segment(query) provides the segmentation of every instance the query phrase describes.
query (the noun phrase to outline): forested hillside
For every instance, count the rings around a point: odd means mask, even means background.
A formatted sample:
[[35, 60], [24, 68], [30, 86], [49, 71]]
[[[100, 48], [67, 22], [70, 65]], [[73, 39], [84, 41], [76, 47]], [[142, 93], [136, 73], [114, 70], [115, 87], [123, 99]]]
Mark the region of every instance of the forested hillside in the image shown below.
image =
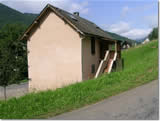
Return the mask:
[[1, 27], [7, 24], [18, 23], [19, 23], [27, 25], [31, 24], [31, 23], [35, 18], [37, 15], [37, 14], [24, 13], [24, 14], [11, 8], [4, 5], [0, 3], [0, 28], [3, 28]]

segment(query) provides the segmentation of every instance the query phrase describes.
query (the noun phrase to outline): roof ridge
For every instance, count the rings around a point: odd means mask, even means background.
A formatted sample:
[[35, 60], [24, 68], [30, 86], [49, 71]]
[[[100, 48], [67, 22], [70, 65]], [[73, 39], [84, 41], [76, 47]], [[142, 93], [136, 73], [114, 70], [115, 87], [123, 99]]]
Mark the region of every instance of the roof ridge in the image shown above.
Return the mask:
[[22, 39], [27, 36], [28, 36], [28, 34], [32, 28], [35, 24], [37, 22], [34, 22], [35, 21], [37, 21], [42, 15], [46, 13], [47, 9], [51, 9], [54, 12], [59, 16], [60, 16], [61, 19], [63, 19], [69, 23], [73, 28], [77, 30], [77, 32], [82, 34], [94, 36], [99, 37], [105, 40], [107, 40], [114, 41], [115, 39], [102, 29], [96, 24], [93, 22], [87, 19], [80, 16], [77, 16], [72, 13], [69, 12], [60, 8], [54, 6], [50, 4], [47, 4], [45, 7], [40, 13], [30, 26], [26, 30], [21, 38]]
[[[48, 4], [48, 6], [56, 9], [57, 11], [61, 12], [62, 11], [68, 14], [72, 15], [78, 19], [79, 18], [84, 20], [91, 24], [92, 24], [98, 29], [104, 32], [106, 31], [104, 30], [99, 26], [95, 23], [87, 19], [80, 16], [77, 16], [72, 13], [62, 9], [54, 6], [50, 4]], [[110, 38], [112, 38], [110, 35], [106, 33], [109, 37]], [[60, 10], [61, 11], [59, 11], [59, 10]]]

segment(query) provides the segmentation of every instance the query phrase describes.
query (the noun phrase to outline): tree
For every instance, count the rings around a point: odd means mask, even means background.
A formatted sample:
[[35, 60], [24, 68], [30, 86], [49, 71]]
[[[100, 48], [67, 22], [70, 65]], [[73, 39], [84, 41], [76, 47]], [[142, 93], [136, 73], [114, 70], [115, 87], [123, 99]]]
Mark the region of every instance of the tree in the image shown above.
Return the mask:
[[154, 28], [150, 34], [149, 35], [149, 39], [151, 40], [158, 39], [158, 28]]
[[1, 29], [0, 34], [0, 85], [4, 87], [4, 96], [6, 100], [6, 87], [11, 84], [15, 83], [19, 83], [25, 78], [27, 78], [27, 62], [26, 41], [23, 41], [19, 39], [21, 35], [24, 31], [26, 27], [27, 26], [25, 26], [21, 24], [9, 24], [11, 25], [7, 25]]

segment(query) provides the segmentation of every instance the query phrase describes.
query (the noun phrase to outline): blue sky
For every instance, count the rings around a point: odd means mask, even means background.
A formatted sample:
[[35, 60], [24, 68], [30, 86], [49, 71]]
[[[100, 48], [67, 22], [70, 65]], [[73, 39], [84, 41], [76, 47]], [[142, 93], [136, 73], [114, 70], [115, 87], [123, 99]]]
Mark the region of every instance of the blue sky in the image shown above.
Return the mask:
[[94, 22], [102, 28], [108, 31], [113, 32], [132, 39], [140, 39], [145, 37], [150, 33], [153, 28], [158, 26], [158, 0], [0, 0], [2, 3], [22, 12], [35, 13], [39, 13], [45, 6], [48, 3], [71, 12], [79, 11], [81, 16]]

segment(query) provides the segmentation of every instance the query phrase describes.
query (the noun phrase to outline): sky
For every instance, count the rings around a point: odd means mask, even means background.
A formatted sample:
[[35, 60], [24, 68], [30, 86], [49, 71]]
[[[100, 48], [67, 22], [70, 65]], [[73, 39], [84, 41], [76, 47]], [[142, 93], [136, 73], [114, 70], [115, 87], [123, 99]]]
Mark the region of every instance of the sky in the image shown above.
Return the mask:
[[103, 29], [112, 32], [116, 33], [134, 40], [139, 39], [141, 39], [145, 37], [151, 32], [153, 28], [158, 26], [158, 0], [0, 0], [0, 2], [23, 13], [40, 13], [40, 12], [48, 3], [60, 8], [68, 11], [72, 13], [77, 11], [80, 12], [80, 16], [92, 21]]

